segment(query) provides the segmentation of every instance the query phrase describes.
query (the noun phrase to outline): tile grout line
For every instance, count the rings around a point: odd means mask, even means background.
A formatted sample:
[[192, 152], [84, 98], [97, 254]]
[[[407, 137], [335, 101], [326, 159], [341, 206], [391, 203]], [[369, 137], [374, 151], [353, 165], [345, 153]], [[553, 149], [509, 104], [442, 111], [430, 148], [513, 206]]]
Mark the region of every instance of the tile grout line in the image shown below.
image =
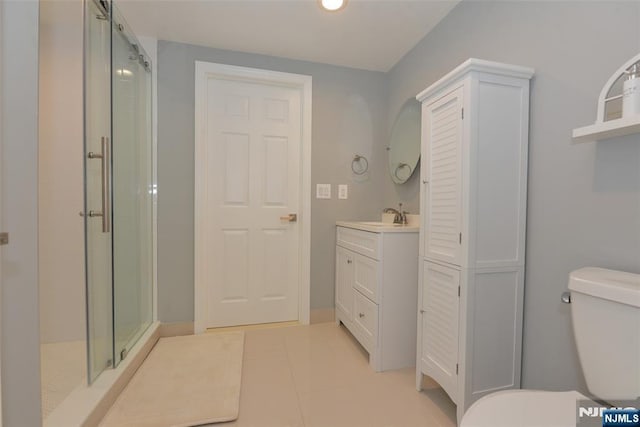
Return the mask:
[[306, 427], [307, 422], [306, 422], [301, 402], [299, 388], [294, 375], [293, 370], [290, 352], [289, 351], [289, 347], [287, 344], [287, 338], [286, 340], [287, 335], [285, 334], [283, 338], [284, 340], [285, 351], [287, 363], [287, 367], [289, 371], [296, 395], [297, 406], [300, 416], [301, 421], [302, 419], [302, 427]]

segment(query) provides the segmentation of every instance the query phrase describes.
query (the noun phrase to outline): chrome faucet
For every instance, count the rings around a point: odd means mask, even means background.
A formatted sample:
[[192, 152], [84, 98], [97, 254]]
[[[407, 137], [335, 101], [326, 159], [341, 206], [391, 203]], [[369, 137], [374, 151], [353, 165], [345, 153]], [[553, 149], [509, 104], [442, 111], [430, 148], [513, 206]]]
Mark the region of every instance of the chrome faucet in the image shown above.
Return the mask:
[[399, 209], [397, 210], [393, 208], [386, 208], [382, 211], [385, 213], [392, 213], [394, 214], [394, 218], [393, 223], [396, 224], [401, 224], [406, 225], [407, 223], [407, 219], [406, 215], [408, 212], [402, 210], [402, 203], [399, 203]]

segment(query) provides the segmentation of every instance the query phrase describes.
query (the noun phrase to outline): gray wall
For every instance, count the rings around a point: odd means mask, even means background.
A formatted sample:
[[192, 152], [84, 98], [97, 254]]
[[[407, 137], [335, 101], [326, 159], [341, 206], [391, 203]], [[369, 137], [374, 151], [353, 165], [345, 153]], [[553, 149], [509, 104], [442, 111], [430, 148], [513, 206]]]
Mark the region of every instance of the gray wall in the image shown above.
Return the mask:
[[[384, 142], [386, 133], [386, 74], [258, 55], [233, 52], [169, 42], [160, 41], [158, 48], [158, 318], [165, 322], [193, 321], [194, 279], [193, 273], [194, 133], [194, 61], [198, 60], [309, 75], [313, 76], [312, 175], [311, 179], [314, 191], [316, 183], [333, 183], [332, 200], [312, 200], [311, 249], [311, 308], [332, 308], [334, 303], [335, 220], [342, 220], [379, 217], [382, 208], [380, 190], [386, 177]], [[356, 152], [369, 158], [370, 174], [363, 180], [356, 180], [350, 170], [351, 159]], [[337, 184], [349, 184], [349, 200], [337, 200]]]
[[83, 141], [83, 12], [82, 1], [40, 1], [39, 34], [39, 154], [38, 186], [39, 232], [38, 236], [39, 250], [40, 327], [42, 343], [82, 340], [86, 340], [86, 316], [84, 262], [84, 220], [77, 213], [84, 210]]
[[0, 230], [10, 232], [10, 244], [2, 247], [1, 332], [2, 421], [4, 426], [36, 427], [41, 425], [38, 295], [38, 229], [37, 206], [38, 182], [37, 178], [38, 142], [38, 1], [5, 1], [0, 3], [1, 85], [2, 93], [0, 97], [1, 164], [0, 189], [2, 198]]
[[[560, 293], [567, 288], [568, 273], [573, 269], [592, 265], [640, 273], [640, 136], [636, 135], [607, 142], [572, 145], [571, 129], [594, 123], [597, 97], [608, 77], [620, 66], [640, 50], [640, 2], [463, 2], [393, 68], [389, 76], [388, 123], [392, 121], [405, 99], [416, 94], [468, 58], [473, 57], [533, 67], [537, 70], [531, 88], [530, 143], [523, 377], [523, 387], [559, 390], [575, 388], [585, 389], [572, 335], [569, 307], [560, 303]], [[387, 205], [401, 197], [417, 206], [419, 198], [418, 181], [415, 177], [408, 186], [399, 188], [388, 181], [383, 194]]]

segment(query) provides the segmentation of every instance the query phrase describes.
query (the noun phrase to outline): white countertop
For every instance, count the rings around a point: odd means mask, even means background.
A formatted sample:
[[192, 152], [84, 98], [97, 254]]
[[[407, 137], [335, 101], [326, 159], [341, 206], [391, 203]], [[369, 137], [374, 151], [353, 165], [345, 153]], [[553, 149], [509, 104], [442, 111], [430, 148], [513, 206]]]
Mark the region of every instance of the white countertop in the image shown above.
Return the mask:
[[377, 233], [415, 233], [419, 232], [419, 225], [410, 225], [396, 224], [377, 221], [337, 221], [335, 225], [339, 226]]

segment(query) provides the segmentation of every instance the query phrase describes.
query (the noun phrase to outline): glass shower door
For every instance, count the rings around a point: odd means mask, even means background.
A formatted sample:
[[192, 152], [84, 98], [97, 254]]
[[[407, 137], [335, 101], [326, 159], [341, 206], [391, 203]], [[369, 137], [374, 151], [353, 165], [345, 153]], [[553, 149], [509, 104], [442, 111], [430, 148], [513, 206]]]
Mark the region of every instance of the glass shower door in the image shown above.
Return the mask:
[[152, 257], [152, 196], [151, 81], [150, 65], [134, 36], [115, 8], [112, 32], [112, 73], [113, 191], [113, 251], [114, 349], [115, 365], [125, 358], [130, 349], [152, 322], [152, 282], [153, 278]]
[[85, 221], [85, 266], [87, 301], [87, 341], [88, 377], [89, 383], [93, 382], [103, 370], [113, 365], [112, 270], [111, 195], [110, 173], [111, 131], [110, 111], [111, 105], [111, 73], [110, 66], [111, 44], [111, 29], [106, 2], [98, 3], [88, 0], [85, 4], [85, 131], [84, 145], [85, 203], [83, 214]]
[[151, 114], [151, 74], [149, 60], [113, 3], [107, 0], [85, 0], [85, 210], [85, 237], [88, 337], [88, 379], [91, 384], [105, 368], [117, 366], [152, 322], [153, 310], [153, 188]]

